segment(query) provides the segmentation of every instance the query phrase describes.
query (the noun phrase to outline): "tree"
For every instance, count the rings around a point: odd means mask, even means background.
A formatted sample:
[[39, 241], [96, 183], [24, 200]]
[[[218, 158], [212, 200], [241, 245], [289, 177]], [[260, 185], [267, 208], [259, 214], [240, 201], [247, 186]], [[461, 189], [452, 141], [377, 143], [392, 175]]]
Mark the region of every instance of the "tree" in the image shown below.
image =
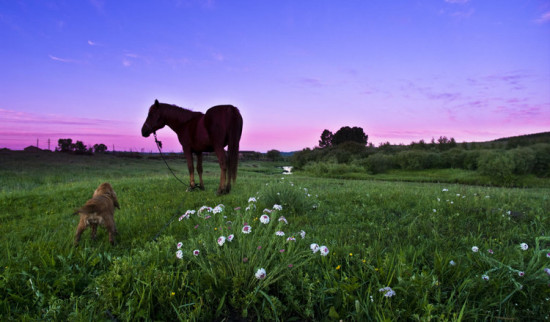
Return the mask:
[[74, 152], [83, 154], [87, 152], [87, 148], [83, 143], [82, 141], [77, 141], [73, 146], [73, 150]]
[[330, 147], [332, 144], [333, 136], [334, 136], [332, 132], [326, 129], [322, 132], [321, 136], [321, 140], [319, 140], [319, 147], [321, 148]]
[[267, 158], [272, 161], [276, 161], [281, 159], [281, 155], [280, 151], [276, 150], [270, 150], [268, 151], [267, 152]]
[[103, 153], [107, 150], [107, 146], [101, 143], [102, 144], [95, 144], [93, 147], [94, 154], [95, 153]]
[[366, 135], [361, 127], [356, 127], [350, 128], [349, 125], [341, 128], [335, 133], [331, 141], [331, 145], [334, 146], [346, 142], [350, 141], [359, 143], [365, 145], [367, 145], [368, 136]]
[[69, 152], [73, 151], [73, 148], [72, 139], [68, 138], [69, 139], [59, 139], [58, 142], [58, 148], [56, 148], [57, 151], [64, 152]]

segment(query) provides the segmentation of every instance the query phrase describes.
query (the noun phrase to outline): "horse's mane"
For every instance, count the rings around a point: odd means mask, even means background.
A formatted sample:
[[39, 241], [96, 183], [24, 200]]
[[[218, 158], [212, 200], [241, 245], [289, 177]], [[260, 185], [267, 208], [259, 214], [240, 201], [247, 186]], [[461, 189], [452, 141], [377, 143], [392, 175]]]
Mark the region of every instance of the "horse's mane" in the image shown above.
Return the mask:
[[202, 114], [201, 112], [196, 112], [189, 109], [183, 108], [173, 104], [161, 103], [159, 103], [159, 107], [163, 110], [163, 113], [167, 116], [172, 118], [176, 118], [181, 120], [186, 121]]

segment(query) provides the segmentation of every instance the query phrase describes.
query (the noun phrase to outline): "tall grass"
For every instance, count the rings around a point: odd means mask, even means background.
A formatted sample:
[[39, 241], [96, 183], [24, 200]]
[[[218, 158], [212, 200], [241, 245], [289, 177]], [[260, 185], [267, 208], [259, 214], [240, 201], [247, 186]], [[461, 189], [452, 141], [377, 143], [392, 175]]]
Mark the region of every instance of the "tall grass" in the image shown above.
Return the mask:
[[[241, 165], [237, 182], [229, 196], [215, 196], [219, 170], [214, 162], [205, 165], [207, 191], [187, 193], [158, 160], [136, 160], [71, 156], [61, 160], [54, 154], [51, 159], [20, 158], [16, 160], [3, 156], [0, 180], [0, 319], [5, 320], [220, 320], [224, 319], [323, 320], [549, 320], [550, 277], [544, 268], [550, 268], [549, 189], [514, 189], [430, 183], [415, 183], [332, 179], [293, 175], [282, 177], [273, 163], [249, 162]], [[110, 247], [105, 230], [98, 230], [98, 240], [92, 243], [86, 231], [78, 249], [71, 245], [77, 222], [71, 211], [85, 202], [99, 183], [110, 180], [119, 196], [121, 209], [114, 214], [120, 237], [118, 246]], [[224, 204], [222, 212], [196, 215], [202, 206], [213, 207]], [[328, 247], [329, 254], [323, 257], [309, 248], [314, 243]], [[270, 224], [260, 222], [265, 209], [272, 210], [275, 203], [283, 208], [270, 213]], [[259, 268], [265, 268], [266, 279], [258, 279], [255, 275]], [[231, 235], [235, 238], [219, 246], [217, 239]], [[177, 220], [189, 210], [197, 211], [188, 219]], [[250, 234], [241, 233], [245, 222], [253, 228]], [[173, 167], [185, 169], [184, 162], [176, 163]], [[250, 197], [256, 197], [255, 208], [249, 202]], [[284, 236], [275, 235], [278, 230], [285, 232]], [[289, 224], [278, 220], [283, 215]], [[185, 171], [177, 173], [185, 179]]]

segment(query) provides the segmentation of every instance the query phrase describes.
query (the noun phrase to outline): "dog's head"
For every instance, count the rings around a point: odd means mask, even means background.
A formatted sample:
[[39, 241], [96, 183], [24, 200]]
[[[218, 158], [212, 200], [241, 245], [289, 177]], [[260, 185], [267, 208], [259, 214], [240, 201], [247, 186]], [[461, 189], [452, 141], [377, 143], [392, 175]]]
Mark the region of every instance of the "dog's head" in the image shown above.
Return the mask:
[[119, 209], [120, 209], [119, 203], [115, 192], [110, 183], [105, 182], [100, 185], [94, 192], [93, 197], [95, 197], [101, 195], [105, 196], [112, 200], [115, 207]]

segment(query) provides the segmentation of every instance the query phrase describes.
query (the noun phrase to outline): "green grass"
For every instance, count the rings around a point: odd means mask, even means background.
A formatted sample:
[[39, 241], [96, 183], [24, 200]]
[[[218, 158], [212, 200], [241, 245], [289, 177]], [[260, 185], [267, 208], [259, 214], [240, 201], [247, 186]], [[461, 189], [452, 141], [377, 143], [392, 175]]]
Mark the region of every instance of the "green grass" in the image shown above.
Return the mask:
[[[241, 162], [237, 181], [230, 195], [216, 196], [220, 168], [212, 161], [205, 165], [205, 191], [185, 192], [186, 188], [173, 178], [161, 160], [51, 154], [0, 153], [0, 320], [217, 320], [228, 319], [335, 320], [549, 320], [550, 276], [543, 270], [550, 267], [550, 218], [550, 188], [504, 188], [442, 183], [404, 181], [431, 181], [429, 174], [413, 173], [402, 181], [358, 180], [313, 177], [302, 174], [280, 175], [279, 163]], [[115, 214], [119, 243], [111, 248], [104, 229], [98, 230], [98, 240], [92, 243], [86, 230], [78, 249], [71, 246], [78, 219], [70, 213], [88, 199], [98, 184], [110, 181], [118, 194], [121, 207]], [[178, 221], [187, 210], [225, 205], [224, 211], [207, 219], [196, 216]], [[279, 214], [272, 214], [270, 224], [265, 226], [258, 221], [264, 208], [272, 208], [275, 203], [284, 205]], [[178, 175], [187, 182], [186, 166], [184, 160], [168, 160]], [[328, 246], [330, 253], [326, 257], [310, 252], [310, 243]], [[218, 236], [235, 234], [235, 240], [220, 247], [215, 243]], [[259, 281], [253, 275], [261, 267], [266, 268], [267, 278]], [[252, 226], [252, 233], [246, 236], [239, 231], [245, 221]], [[257, 197], [256, 210], [246, 211], [250, 197]], [[176, 257], [176, 242], [182, 242], [183, 260]], [[387, 298], [380, 289], [390, 286], [396, 295]], [[399, 173], [389, 173], [387, 180], [399, 180]], [[287, 218], [288, 226], [276, 221], [281, 214]], [[281, 239], [292, 235], [298, 239], [290, 244]], [[285, 237], [274, 236], [276, 230], [285, 230]], [[200, 249], [200, 256], [192, 256], [193, 249]], [[525, 251], [520, 248], [521, 242], [530, 245]], [[298, 236], [301, 229], [307, 233], [304, 239]]]

